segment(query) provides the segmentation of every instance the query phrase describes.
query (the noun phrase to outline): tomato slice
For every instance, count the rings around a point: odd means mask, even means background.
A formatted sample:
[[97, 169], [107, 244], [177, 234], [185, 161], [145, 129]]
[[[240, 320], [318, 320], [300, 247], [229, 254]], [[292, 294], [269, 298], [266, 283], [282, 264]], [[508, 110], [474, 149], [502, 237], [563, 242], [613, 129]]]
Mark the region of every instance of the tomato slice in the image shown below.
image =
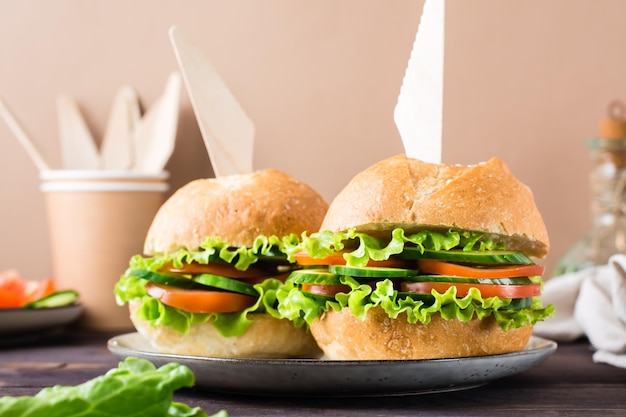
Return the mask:
[[536, 264], [528, 265], [504, 265], [496, 267], [472, 267], [430, 259], [417, 259], [418, 268], [421, 272], [431, 274], [455, 276], [473, 278], [502, 278], [526, 276], [533, 276], [542, 275], [544, 271], [544, 266]]
[[527, 298], [541, 295], [541, 287], [538, 283], [519, 285], [514, 284], [510, 285], [486, 284], [458, 283], [434, 282], [401, 282], [401, 292], [410, 292], [422, 294], [431, 294], [432, 290], [442, 294], [446, 292], [449, 288], [453, 286], [457, 288], [457, 297], [462, 297], [466, 296], [471, 288], [477, 288], [483, 297], [518, 298]]
[[147, 283], [146, 288], [148, 294], [169, 306], [193, 313], [225, 313], [241, 311], [251, 306], [256, 302], [257, 298], [251, 296], [235, 293], [223, 291], [211, 291], [182, 289], [151, 283]]
[[[324, 258], [312, 258], [305, 250], [294, 255], [294, 257], [297, 263], [303, 266], [326, 265], [346, 265], [346, 261], [343, 257], [344, 252], [336, 252]], [[405, 268], [412, 264], [411, 262], [403, 259], [392, 258], [380, 261], [369, 260], [366, 266], [389, 267], [394, 267]]]
[[336, 284], [302, 284], [302, 290], [309, 293], [314, 294], [329, 296], [335, 296], [336, 294], [341, 292], [346, 293], [350, 292], [351, 288], [347, 285]]
[[224, 262], [211, 262], [207, 264], [202, 264], [195, 262], [185, 264], [179, 268], [175, 267], [171, 264], [167, 264], [160, 269], [161, 272], [168, 272], [190, 274], [201, 274], [205, 273], [222, 276], [230, 278], [245, 279], [265, 278], [273, 275], [260, 269], [251, 267], [244, 271], [236, 268], [232, 265]]
[[321, 258], [317, 258], [311, 257], [306, 251], [302, 251], [294, 254], [295, 261], [299, 264], [304, 266], [321, 265], [344, 265], [347, 263], [343, 257], [344, 252], [335, 252], [327, 257]]

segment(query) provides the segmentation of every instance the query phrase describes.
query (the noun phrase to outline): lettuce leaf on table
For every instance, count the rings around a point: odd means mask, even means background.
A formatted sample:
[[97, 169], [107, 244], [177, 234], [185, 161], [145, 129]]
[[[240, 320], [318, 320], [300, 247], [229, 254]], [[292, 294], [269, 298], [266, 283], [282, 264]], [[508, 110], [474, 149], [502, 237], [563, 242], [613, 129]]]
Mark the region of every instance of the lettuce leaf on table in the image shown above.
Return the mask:
[[[184, 404], [173, 401], [173, 392], [180, 388], [193, 386], [195, 381], [194, 375], [188, 367], [175, 363], [170, 363], [157, 368], [147, 360], [130, 357], [119, 363], [118, 368], [112, 369], [103, 375], [76, 386], [56, 386], [44, 388], [36, 396], [6, 397], [0, 398], [0, 417], [136, 417], [207, 417], [206, 413], [198, 407], [192, 408]], [[212, 417], [227, 417], [226, 411], [222, 411]]]

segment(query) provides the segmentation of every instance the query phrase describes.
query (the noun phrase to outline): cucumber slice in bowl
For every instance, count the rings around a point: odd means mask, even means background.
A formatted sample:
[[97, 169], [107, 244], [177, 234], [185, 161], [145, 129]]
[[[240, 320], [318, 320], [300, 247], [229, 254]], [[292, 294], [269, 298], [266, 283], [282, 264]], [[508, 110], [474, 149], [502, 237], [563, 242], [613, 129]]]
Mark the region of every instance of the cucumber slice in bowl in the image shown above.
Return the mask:
[[24, 306], [26, 308], [46, 308], [61, 307], [71, 305], [75, 303], [78, 298], [78, 293], [73, 290], [65, 290], [63, 291], [58, 291], [49, 295], [38, 300], [33, 301], [29, 303]]

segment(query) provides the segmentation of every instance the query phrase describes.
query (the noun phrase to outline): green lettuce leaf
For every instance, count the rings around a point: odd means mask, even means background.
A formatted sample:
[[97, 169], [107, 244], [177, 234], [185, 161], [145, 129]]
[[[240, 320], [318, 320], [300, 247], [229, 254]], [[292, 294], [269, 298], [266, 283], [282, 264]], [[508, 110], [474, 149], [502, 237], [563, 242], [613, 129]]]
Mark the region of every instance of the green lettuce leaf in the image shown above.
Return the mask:
[[[281, 281], [271, 278], [254, 285], [260, 296], [255, 304], [240, 312], [230, 313], [213, 313], [205, 314], [188, 312], [165, 305], [159, 300], [148, 295], [145, 289], [146, 280], [138, 278], [128, 274], [131, 268], [127, 272], [115, 286], [115, 293], [118, 304], [122, 305], [131, 300], [141, 302], [137, 312], [138, 318], [147, 321], [152, 325], [165, 325], [183, 334], [187, 333], [193, 324], [211, 321], [216, 330], [224, 337], [238, 336], [243, 335], [252, 322], [251, 314], [262, 313], [267, 313], [277, 318], [282, 318], [276, 307], [277, 302], [276, 291], [283, 285]], [[302, 325], [304, 322], [298, 321], [295, 325]]]
[[392, 231], [391, 238], [387, 241], [373, 237], [365, 233], [357, 232], [353, 229], [343, 232], [322, 231], [309, 235], [303, 234], [301, 247], [314, 258], [324, 258], [338, 251], [346, 250], [343, 256], [349, 266], [365, 266], [370, 259], [378, 261], [389, 259], [390, 256], [402, 253], [404, 246], [408, 243], [422, 251], [426, 250], [442, 250], [461, 249], [466, 251], [479, 250], [489, 250], [504, 249], [503, 245], [496, 243], [480, 232], [451, 229], [444, 232], [422, 231], [414, 234], [406, 235], [404, 229], [397, 228]]
[[258, 236], [253, 243], [252, 247], [233, 247], [219, 237], [206, 239], [197, 250], [189, 250], [185, 248], [181, 248], [175, 251], [145, 258], [137, 255], [131, 260], [137, 268], [147, 269], [155, 271], [167, 264], [172, 264], [176, 267], [181, 267], [186, 263], [196, 262], [202, 264], [217, 260], [232, 264], [238, 269], [245, 270], [253, 264], [259, 261], [260, 257], [277, 253], [284, 255], [287, 261], [293, 262], [293, 254], [299, 250], [300, 241], [297, 235], [292, 234], [281, 238], [274, 236]]
[[[56, 386], [44, 388], [36, 396], [6, 397], [0, 398], [0, 417], [75, 417], [84, 416], [119, 417], [207, 417], [206, 413], [198, 407], [193, 408], [181, 403], [173, 402], [173, 392], [178, 389], [193, 386], [195, 381], [194, 375], [188, 367], [173, 362], [158, 368], [146, 360], [130, 357], [119, 363], [118, 368], [112, 369], [105, 374], [77, 386]], [[214, 416], [227, 416], [224, 410]]]
[[[304, 322], [309, 324], [324, 312], [332, 309], [338, 311], [346, 307], [350, 308], [353, 315], [363, 320], [368, 310], [375, 307], [381, 307], [392, 319], [404, 313], [408, 322], [428, 324], [433, 314], [439, 314], [445, 319], [456, 319], [467, 323], [474, 318], [482, 319], [492, 314], [503, 330], [535, 324], [553, 314], [554, 305], [543, 307], [539, 297], [534, 297], [530, 308], [518, 310], [506, 308], [512, 300], [495, 297], [483, 298], [477, 289], [472, 288], [464, 298], [456, 298], [456, 287], [451, 287], [444, 295], [433, 291], [434, 302], [426, 304], [422, 301], [399, 293], [393, 287], [393, 283], [388, 279], [377, 282], [376, 288], [361, 283], [348, 276], [341, 276], [340, 281], [352, 289], [347, 293], [340, 293], [333, 297], [313, 297], [301, 291], [299, 286], [288, 280], [286, 284], [277, 290], [278, 311], [282, 316], [299, 324]], [[445, 232], [423, 231], [407, 236], [402, 228], [393, 230], [389, 242], [352, 230], [336, 233], [325, 231], [302, 237], [302, 245], [313, 258], [323, 258], [337, 251], [345, 251], [344, 258], [349, 266], [365, 266], [369, 259], [384, 260], [403, 251], [405, 244], [409, 244], [422, 250], [444, 250], [459, 249], [467, 251], [505, 249], [501, 244], [497, 244], [485, 237], [483, 233], [450, 229]], [[541, 277], [534, 277], [535, 282], [541, 282]]]
[[381, 307], [392, 319], [404, 313], [408, 322], [428, 324], [434, 314], [439, 314], [445, 319], [456, 319], [465, 323], [475, 318], [482, 319], [492, 314], [502, 329], [517, 328], [528, 324], [532, 325], [552, 315], [554, 311], [554, 305], [543, 307], [539, 297], [534, 297], [530, 308], [518, 310], [505, 308], [511, 303], [511, 299], [492, 297], [483, 298], [477, 289], [472, 288], [464, 298], [456, 298], [456, 288], [452, 287], [442, 295], [433, 290], [434, 302], [426, 304], [422, 301], [400, 294], [393, 287], [393, 283], [388, 279], [377, 282], [376, 289], [364, 284], [360, 284], [350, 277], [342, 276], [341, 281], [353, 289], [348, 293], [337, 293], [334, 299], [329, 297], [310, 297], [296, 285], [289, 281], [276, 293], [279, 302], [278, 310], [282, 316], [300, 324], [304, 322], [309, 324], [324, 312], [332, 309], [338, 311], [348, 306], [354, 316], [363, 320], [370, 308]]
[[226, 337], [243, 335], [252, 322], [250, 314], [267, 313], [277, 318], [281, 318], [275, 306], [276, 302], [275, 291], [283, 284], [278, 280], [270, 278], [254, 286], [260, 294], [256, 303], [243, 311], [234, 313], [215, 313], [207, 314], [191, 313], [168, 306], [147, 294], [145, 287], [146, 281], [132, 275], [133, 268], [155, 271], [169, 264], [179, 268], [186, 263], [196, 262], [204, 265], [217, 260], [233, 264], [238, 269], [245, 270], [257, 262], [262, 262], [264, 257], [282, 256], [286, 262], [294, 262], [293, 255], [301, 250], [299, 236], [292, 234], [282, 238], [261, 236], [257, 237], [251, 247], [233, 247], [219, 238], [207, 238], [197, 251], [182, 248], [172, 252], [151, 257], [136, 255], [131, 258], [128, 268], [115, 285], [114, 292], [117, 304], [122, 305], [132, 300], [140, 302], [137, 317], [154, 325], [166, 325], [185, 335], [193, 324], [211, 321], [220, 334]]

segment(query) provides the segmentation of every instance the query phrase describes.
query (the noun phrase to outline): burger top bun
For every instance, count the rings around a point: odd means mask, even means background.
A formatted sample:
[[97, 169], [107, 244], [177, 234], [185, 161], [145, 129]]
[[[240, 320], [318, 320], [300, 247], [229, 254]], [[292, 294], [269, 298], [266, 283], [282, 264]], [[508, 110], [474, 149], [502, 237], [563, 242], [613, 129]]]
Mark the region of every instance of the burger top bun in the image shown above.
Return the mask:
[[196, 249], [209, 237], [219, 237], [233, 246], [251, 246], [258, 235], [282, 237], [294, 233], [299, 234], [304, 231], [313, 232], [318, 230], [328, 207], [327, 202], [312, 188], [287, 174], [277, 170], [267, 169], [248, 174], [227, 176], [218, 178], [194, 180], [177, 190], [162, 206], [157, 213], [147, 234], [144, 247], [144, 253], [150, 255], [170, 252], [183, 247], [191, 250]]
[[531, 256], [544, 257], [549, 251], [549, 242], [546, 227], [536, 205], [531, 190], [514, 177], [506, 164], [497, 158], [472, 166], [427, 163], [401, 155], [394, 156], [377, 163], [356, 175], [331, 203], [321, 228], [336, 231], [346, 230], [353, 227], [360, 231], [375, 235], [385, 235], [398, 226], [409, 233], [425, 229], [443, 229], [452, 227], [461, 229], [486, 232], [495, 241], [505, 243], [509, 250], [520, 250]]

